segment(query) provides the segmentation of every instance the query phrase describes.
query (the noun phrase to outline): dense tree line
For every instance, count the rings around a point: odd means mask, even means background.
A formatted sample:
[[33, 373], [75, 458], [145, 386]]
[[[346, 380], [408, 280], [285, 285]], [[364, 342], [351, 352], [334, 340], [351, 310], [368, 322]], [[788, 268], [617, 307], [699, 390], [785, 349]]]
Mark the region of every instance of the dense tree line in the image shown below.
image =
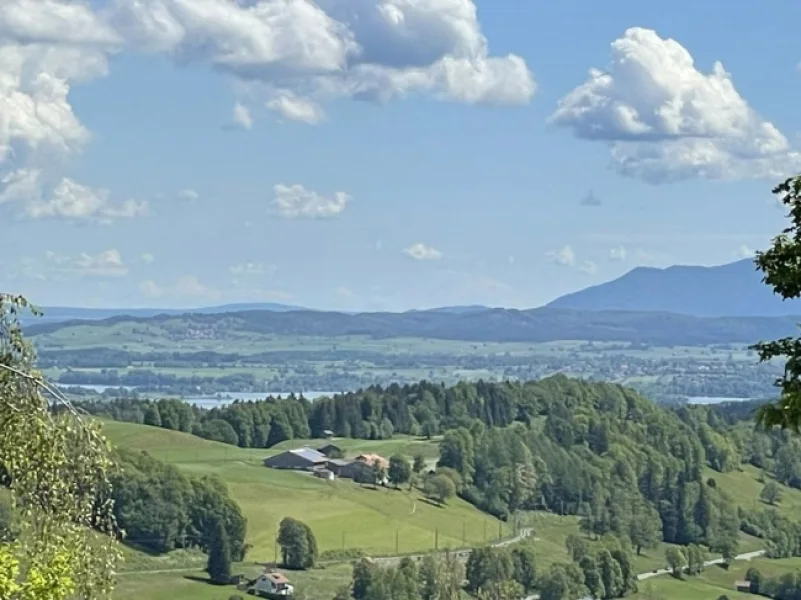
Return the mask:
[[167, 552], [177, 548], [195, 547], [207, 552], [215, 546], [219, 549], [221, 527], [226, 547], [225, 553], [234, 561], [242, 560], [246, 552], [245, 540], [246, 522], [237, 504], [230, 498], [226, 485], [216, 477], [189, 477], [173, 466], [161, 462], [141, 452], [118, 450], [117, 455], [120, 468], [112, 477], [115, 516], [127, 542], [155, 552]]
[[[426, 555], [419, 564], [410, 558], [403, 558], [397, 567], [383, 567], [369, 559], [362, 559], [354, 565], [351, 583], [338, 591], [334, 600], [436, 600], [461, 600], [465, 572], [464, 566], [455, 555], [447, 553], [440, 556]], [[519, 596], [509, 594], [494, 596], [499, 600], [519, 600]]]

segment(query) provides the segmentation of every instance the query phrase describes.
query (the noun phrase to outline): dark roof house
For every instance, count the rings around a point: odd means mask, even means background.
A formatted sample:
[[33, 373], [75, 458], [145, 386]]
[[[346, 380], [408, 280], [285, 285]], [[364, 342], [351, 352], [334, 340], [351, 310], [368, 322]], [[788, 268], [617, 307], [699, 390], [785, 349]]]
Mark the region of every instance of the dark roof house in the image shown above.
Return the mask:
[[344, 455], [343, 450], [339, 447], [333, 444], [326, 444], [316, 450], [327, 457], [340, 457]]
[[324, 467], [328, 460], [326, 456], [317, 451], [307, 447], [297, 449], [289, 450], [265, 459], [263, 464], [267, 467], [281, 469], [312, 470], [317, 467]]

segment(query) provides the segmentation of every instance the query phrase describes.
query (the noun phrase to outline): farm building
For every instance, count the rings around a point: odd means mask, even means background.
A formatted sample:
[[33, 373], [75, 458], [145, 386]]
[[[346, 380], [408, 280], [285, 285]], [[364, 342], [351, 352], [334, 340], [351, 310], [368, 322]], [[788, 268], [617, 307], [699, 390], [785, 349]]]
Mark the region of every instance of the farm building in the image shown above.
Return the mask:
[[750, 593], [751, 589], [751, 582], [743, 580], [739, 580], [735, 582], [735, 590], [739, 592]]
[[339, 458], [344, 456], [344, 451], [339, 447], [333, 444], [327, 444], [317, 449], [317, 451], [329, 458]]
[[365, 462], [349, 459], [332, 459], [328, 461], [328, 469], [334, 473], [338, 477], [348, 479], [358, 479], [359, 474], [367, 470], [368, 466]]
[[370, 465], [375, 465], [377, 462], [379, 466], [385, 470], [389, 468], [389, 461], [383, 457], [377, 454], [362, 454], [357, 456], [355, 460]]
[[313, 473], [315, 477], [327, 480], [334, 480], [335, 476], [333, 472], [326, 468], [316, 468]]
[[280, 469], [309, 470], [326, 467], [328, 460], [326, 456], [316, 450], [306, 447], [286, 451], [268, 458], [264, 460], [264, 465], [271, 468]]
[[294, 592], [294, 588], [289, 581], [283, 574], [276, 572], [264, 572], [257, 579], [249, 584], [247, 591], [251, 594], [264, 597], [288, 597], [292, 596]]

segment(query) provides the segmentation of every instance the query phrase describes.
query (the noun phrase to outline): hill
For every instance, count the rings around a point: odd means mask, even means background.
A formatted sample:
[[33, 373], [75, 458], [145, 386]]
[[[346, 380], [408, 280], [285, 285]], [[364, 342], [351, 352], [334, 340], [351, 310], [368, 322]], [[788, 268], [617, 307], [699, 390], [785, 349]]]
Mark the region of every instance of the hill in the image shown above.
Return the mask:
[[124, 344], [164, 347], [187, 341], [207, 340], [214, 343], [239, 342], [246, 336], [341, 337], [348, 336], [364, 336], [374, 339], [409, 338], [485, 342], [542, 342], [568, 340], [631, 342], [658, 345], [701, 345], [731, 343], [752, 343], [762, 339], [782, 337], [796, 332], [796, 319], [792, 317], [736, 317], [704, 318], [670, 313], [615, 311], [584, 311], [550, 308], [529, 310], [493, 309], [463, 312], [362, 313], [356, 314], [310, 311], [249, 311], [212, 314], [160, 315], [149, 317], [120, 316], [96, 321], [85, 320], [29, 325], [26, 330], [40, 348], [115, 347]]
[[695, 266], [673, 266], [663, 269], [647, 267], [638, 267], [615, 280], [560, 297], [549, 304], [549, 308], [598, 311], [645, 311], [675, 313], [703, 317], [771, 317], [801, 314], [801, 302], [784, 302], [762, 282], [762, 277], [750, 258], [732, 263], [713, 267]]
[[[202, 439], [185, 433], [142, 425], [109, 421], [104, 423], [104, 433], [115, 446], [149, 453], [153, 457], [176, 466], [183, 471], [195, 475], [217, 475], [227, 483], [231, 495], [247, 519], [247, 540], [253, 547], [248, 556], [250, 561], [265, 562], [274, 560], [275, 546], [274, 539], [278, 524], [283, 517], [292, 516], [309, 524], [315, 533], [321, 552], [354, 549], [376, 554], [390, 554], [395, 552], [397, 542], [400, 553], [433, 549], [436, 536], [440, 548], [482, 544], [485, 535], [498, 537], [499, 521], [481, 512], [463, 500], [453, 498], [444, 509], [428, 503], [416, 492], [361, 487], [350, 481], [327, 482], [304, 473], [266, 469], [260, 461], [279, 450], [244, 449]], [[387, 454], [402, 447], [403, 442], [416, 446], [415, 439], [399, 436], [385, 442], [345, 441], [356, 443], [359, 452], [370, 451]], [[510, 526], [500, 524], [503, 535], [509, 534]]]
[[123, 316], [139, 318], [145, 318], [160, 315], [180, 315], [189, 313], [206, 314], [214, 314], [258, 310], [278, 311], [303, 310], [301, 307], [275, 303], [241, 303], [186, 309], [188, 308], [93, 308], [71, 307], [40, 307], [43, 316], [33, 319], [28, 318], [28, 322], [45, 323], [52, 323], [77, 320], [99, 320]]

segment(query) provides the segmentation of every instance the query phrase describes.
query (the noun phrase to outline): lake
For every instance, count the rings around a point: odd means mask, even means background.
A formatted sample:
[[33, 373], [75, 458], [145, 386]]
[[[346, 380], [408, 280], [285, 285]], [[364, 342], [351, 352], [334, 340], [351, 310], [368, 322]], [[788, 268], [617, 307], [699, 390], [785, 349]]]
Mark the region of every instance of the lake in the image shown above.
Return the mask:
[[752, 398], [743, 398], [721, 397], [715, 397], [699, 396], [697, 397], [691, 397], [687, 398], [688, 404], [699, 405], [709, 405], [730, 402], [745, 402], [755, 400]]
[[[187, 396], [179, 398], [192, 405], [193, 404], [205, 408], [211, 408], [217, 406], [223, 406], [231, 403], [236, 400], [249, 401], [264, 400], [267, 396], [280, 397], [287, 397], [289, 393], [256, 392], [225, 392], [214, 395], [198, 396]], [[85, 385], [80, 385], [58, 386], [61, 387], [78, 387], [95, 391], [101, 393], [108, 389], [123, 387], [130, 390], [134, 388], [123, 386], [91, 385], [87, 384]], [[311, 401], [321, 397], [334, 395], [341, 392], [319, 391], [309, 391], [303, 392], [303, 396]], [[156, 394], [152, 396], [147, 394], [140, 394], [140, 397], [176, 397]], [[296, 392], [297, 396], [301, 392]]]

